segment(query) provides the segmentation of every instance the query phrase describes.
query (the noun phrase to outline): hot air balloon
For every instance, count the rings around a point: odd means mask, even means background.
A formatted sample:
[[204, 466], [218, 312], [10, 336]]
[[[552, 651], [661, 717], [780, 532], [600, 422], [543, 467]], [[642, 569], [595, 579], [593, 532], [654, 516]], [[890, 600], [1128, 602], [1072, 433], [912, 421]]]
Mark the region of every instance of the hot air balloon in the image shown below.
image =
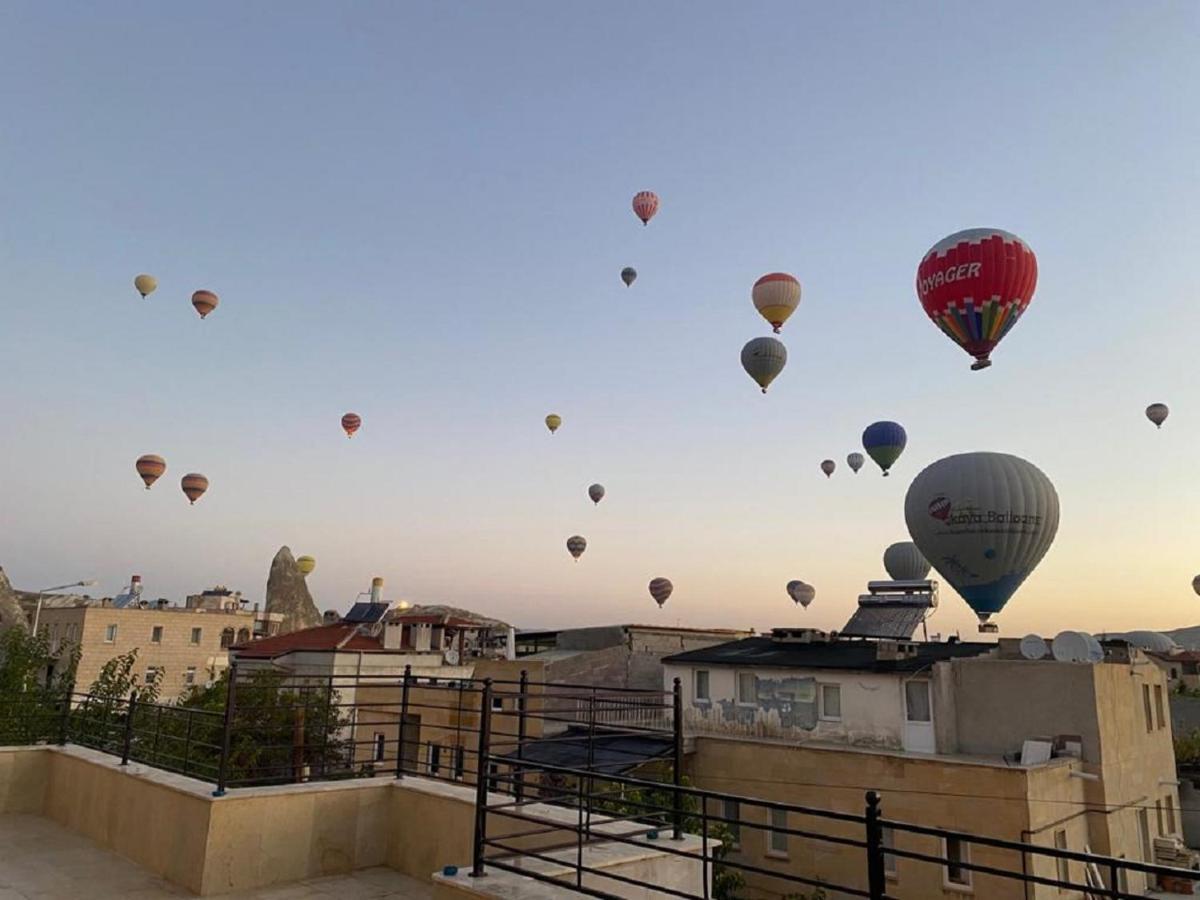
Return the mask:
[[783, 369], [787, 361], [787, 350], [780, 340], [771, 337], [760, 337], [750, 340], [741, 350], [741, 362], [746, 372], [761, 388], [763, 393], [767, 393], [767, 388]]
[[883, 556], [883, 564], [890, 578], [897, 581], [912, 580], [922, 580], [926, 578], [930, 570], [930, 564], [921, 553], [915, 544], [911, 542], [898, 542], [892, 544], [885, 549]]
[[758, 278], [752, 289], [752, 300], [756, 309], [772, 326], [775, 333], [779, 333], [783, 324], [792, 314], [798, 306], [801, 296], [801, 285], [795, 277], [786, 273], [771, 273]]
[[632, 209], [645, 226], [657, 212], [660, 204], [658, 196], [650, 191], [640, 191], [634, 195], [632, 202]]
[[977, 370], [991, 366], [990, 353], [1013, 326], [1031, 302], [1037, 282], [1037, 264], [1035, 255], [1025, 242], [1013, 234], [995, 228], [976, 228], [957, 232], [938, 242], [926, 253], [917, 270], [916, 289], [924, 310], [942, 331], [976, 359], [970, 368]]
[[545, 417], [545, 422], [546, 426], [552, 434], [556, 432], [563, 422], [560, 416], [552, 413]]
[[198, 290], [192, 294], [192, 303], [202, 320], [217, 307], [219, 303], [219, 298], [215, 293], [205, 290]]
[[575, 535], [568, 538], [566, 545], [569, 552], [576, 561], [578, 560], [585, 550], [587, 545], [586, 539], [579, 535]]
[[157, 281], [152, 275], [142, 273], [136, 276], [134, 280], [134, 286], [143, 299], [155, 291], [157, 287]]
[[861, 453], [853, 452], [847, 455], [847, 464], [855, 474], [864, 466], [865, 459]]
[[621, 272], [621, 279], [627, 287], [631, 286], [637, 278], [637, 273], [635, 269], [631, 267], [625, 267]]
[[836, 468], [836, 463], [831, 459], [825, 459], [820, 464], [821, 469], [827, 477], [831, 477]]
[[201, 474], [195, 473], [188, 473], [181, 480], [181, 486], [182, 490], [188, 498], [191, 505], [205, 493], [209, 485], [208, 479]]
[[868, 426], [864, 431], [862, 437], [863, 446], [867, 453], [881, 468], [884, 476], [889, 475], [888, 471], [904, 450], [907, 440], [906, 432], [899, 423], [888, 421], [879, 421]]
[[135, 464], [135, 469], [144, 482], [147, 491], [152, 485], [166, 470], [165, 460], [160, 456], [153, 454], [146, 454], [139, 457]]
[[786, 589], [788, 594], [795, 603], [805, 608], [809, 606], [815, 597], [815, 589], [811, 586], [800, 580], [793, 580], [787, 583]]
[[302, 575], [307, 576], [315, 569], [316, 561], [314, 557], [307, 555], [302, 555], [296, 559], [297, 566]]
[[342, 416], [341, 421], [341, 425], [348, 438], [352, 438], [357, 431], [361, 427], [362, 421], [361, 417], [357, 413], [349, 412]]
[[600, 484], [596, 483], [589, 486], [588, 490], [588, 494], [593, 503], [598, 505], [605, 495], [605, 488]]
[[673, 585], [669, 579], [662, 577], [656, 577], [649, 582], [648, 588], [650, 594], [660, 608], [665, 604], [671, 595], [673, 590]]
[[907, 492], [904, 509], [907, 528], [921, 553], [979, 616], [981, 631], [995, 630], [985, 625], [989, 617], [999, 612], [1048, 551], [1058, 529], [1059, 501], [1052, 483], [1035, 465], [1015, 456], [987, 451], [953, 455], [931, 464], [915, 478]]
[[1153, 403], [1146, 408], [1145, 415], [1156, 427], [1160, 428], [1169, 415], [1169, 410], [1166, 404], [1160, 403]]
[[1193, 578], [1192, 584], [1194, 591], [1200, 596], [1200, 575], [1198, 575]]

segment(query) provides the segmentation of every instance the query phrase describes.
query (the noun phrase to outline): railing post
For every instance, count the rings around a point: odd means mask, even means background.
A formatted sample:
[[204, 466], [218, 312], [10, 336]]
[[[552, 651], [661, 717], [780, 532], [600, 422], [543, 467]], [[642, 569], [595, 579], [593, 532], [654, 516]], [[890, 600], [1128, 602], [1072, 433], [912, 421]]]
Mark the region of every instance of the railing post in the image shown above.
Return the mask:
[[186, 722], [184, 742], [184, 751], [183, 760], [181, 768], [184, 775], [188, 775], [188, 768], [190, 761], [190, 747], [192, 732], [194, 713], [194, 709], [188, 708], [186, 715]]
[[[523, 748], [527, 732], [527, 709], [528, 671], [524, 669], [520, 671], [517, 703], [518, 721], [518, 740], [517, 757], [518, 761], [523, 760]], [[516, 801], [520, 803], [524, 798], [524, 768], [519, 762], [515, 772], [515, 782], [514, 789]]]
[[681, 679], [675, 676], [673, 684], [673, 730], [674, 734], [673, 763], [673, 839], [680, 840], [683, 836], [683, 804], [682, 781], [683, 746], [683, 713]]
[[67, 686], [64, 700], [64, 704], [61, 724], [60, 729], [60, 738], [59, 742], [60, 746], [65, 744], [69, 741], [70, 718], [71, 706], [74, 689], [74, 681]]
[[886, 885], [882, 831], [880, 820], [880, 798], [877, 792], [869, 790], [866, 794], [866, 805], [865, 818], [868, 887], [869, 900], [883, 900], [886, 896]]
[[225, 795], [228, 775], [228, 765], [231, 746], [232, 730], [236, 699], [237, 669], [237, 662], [232, 660], [228, 670], [229, 674], [226, 700], [223, 719], [222, 742], [221, 754], [219, 760], [217, 789], [213, 792], [213, 796], [220, 797]]
[[130, 756], [133, 727], [133, 722], [136, 711], [137, 701], [137, 691], [131, 691], [127, 706], [121, 761], [120, 765], [124, 766], [128, 765]]
[[402, 695], [397, 747], [397, 756], [395, 776], [398, 780], [403, 777], [405, 746], [405, 729], [408, 716], [410, 698], [411, 664], [406, 664], [404, 671], [402, 683]]
[[485, 877], [484, 854], [484, 844], [486, 837], [488, 778], [488, 770], [490, 750], [490, 719], [492, 696], [492, 678], [484, 678], [480, 704], [476, 779], [477, 777], [472, 877]]
[[1119, 883], [1119, 870], [1117, 862], [1114, 862], [1110, 864], [1108, 893], [1111, 898], [1120, 898]]
[[589, 728], [588, 735], [586, 766], [587, 775], [586, 780], [587, 785], [585, 797], [586, 801], [586, 816], [585, 835], [590, 842], [591, 837], [590, 830], [593, 798], [594, 794], [594, 781], [593, 774], [595, 762], [595, 751], [594, 747], [595, 733], [597, 693], [594, 685], [591, 690], [590, 706], [588, 724]]

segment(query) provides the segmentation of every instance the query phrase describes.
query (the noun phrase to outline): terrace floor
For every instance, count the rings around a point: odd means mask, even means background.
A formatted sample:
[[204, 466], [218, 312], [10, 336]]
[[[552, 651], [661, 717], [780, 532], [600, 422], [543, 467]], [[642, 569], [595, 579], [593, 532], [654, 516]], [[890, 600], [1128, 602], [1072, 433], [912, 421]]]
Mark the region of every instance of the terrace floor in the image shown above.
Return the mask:
[[[6, 815], [0, 819], [0, 900], [56, 900], [60, 898], [124, 898], [136, 900], [195, 896], [142, 869], [138, 865], [45, 818], [31, 815]], [[433, 887], [385, 867], [375, 867], [347, 875], [317, 878], [259, 890], [219, 895], [226, 900], [369, 900], [386, 897], [398, 900], [429, 900]]]

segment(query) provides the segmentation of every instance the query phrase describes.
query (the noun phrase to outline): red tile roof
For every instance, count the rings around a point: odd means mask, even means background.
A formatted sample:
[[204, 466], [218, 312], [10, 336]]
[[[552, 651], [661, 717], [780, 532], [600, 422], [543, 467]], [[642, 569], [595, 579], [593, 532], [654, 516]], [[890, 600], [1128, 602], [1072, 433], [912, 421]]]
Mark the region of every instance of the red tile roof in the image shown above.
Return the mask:
[[296, 651], [332, 651], [337, 650], [360, 651], [383, 651], [380, 639], [359, 633], [357, 625], [346, 623], [335, 623], [313, 627], [236, 645], [232, 648], [240, 658], [272, 658]]

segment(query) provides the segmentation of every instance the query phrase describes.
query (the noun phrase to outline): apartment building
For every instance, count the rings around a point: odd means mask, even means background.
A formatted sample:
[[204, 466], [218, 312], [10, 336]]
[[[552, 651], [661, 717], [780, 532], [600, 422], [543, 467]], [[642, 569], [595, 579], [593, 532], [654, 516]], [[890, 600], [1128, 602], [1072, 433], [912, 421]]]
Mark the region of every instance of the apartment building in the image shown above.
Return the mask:
[[[1103, 663], [1026, 659], [1011, 640], [998, 644], [848, 640], [809, 631], [778, 629], [770, 634], [664, 659], [666, 682], [679, 677], [685, 690], [685, 726], [695, 749], [688, 759], [691, 777], [704, 789], [861, 814], [865, 790], [881, 792], [886, 818], [1003, 839], [1155, 862], [1156, 840], [1181, 834], [1180, 807], [1164, 674], [1138, 650], [1124, 643], [1108, 646]], [[792, 837], [778, 830], [814, 824], [764, 820], [759, 828], [740, 828], [735, 856], [765, 869], [853, 884], [862, 872], [861, 850]], [[1083, 895], [1042, 885], [1022, 884], [964, 868], [887, 856], [888, 896], [907, 898], [961, 897], [970, 892], [990, 898], [1057, 898]], [[948, 845], [939, 838], [904, 833], [902, 849], [1012, 870], [1028, 865], [1035, 874], [1081, 881], [1090, 876], [1079, 863], [1023, 860], [1012, 851]], [[749, 875], [745, 897], [780, 897], [788, 888], [768, 875]], [[1149, 887], [1133, 872], [1127, 888], [1138, 892]]]

